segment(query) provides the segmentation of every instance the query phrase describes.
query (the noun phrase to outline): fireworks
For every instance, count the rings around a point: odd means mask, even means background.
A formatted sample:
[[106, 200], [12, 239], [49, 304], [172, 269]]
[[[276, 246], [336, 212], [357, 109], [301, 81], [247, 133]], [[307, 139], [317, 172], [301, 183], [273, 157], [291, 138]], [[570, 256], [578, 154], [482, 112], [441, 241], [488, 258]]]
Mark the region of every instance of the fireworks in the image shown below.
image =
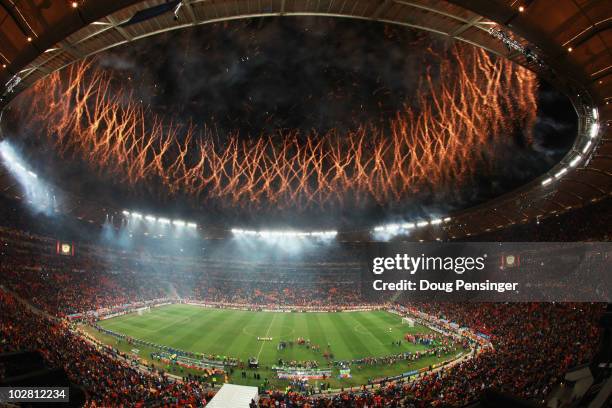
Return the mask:
[[536, 79], [532, 73], [506, 60], [493, 57], [478, 48], [457, 44], [443, 55], [434, 55], [441, 63], [436, 77], [427, 72], [423, 77], [414, 103], [398, 112], [385, 129], [366, 124], [350, 132], [331, 130], [325, 134], [303, 135], [290, 131], [248, 139], [235, 135], [219, 138], [203, 125], [176, 123], [152, 112], [132, 99], [131, 91], [117, 89], [109, 73], [98, 69], [90, 60], [71, 66], [65, 74], [54, 73], [34, 86], [21, 101], [21, 121], [37, 132], [39, 137], [52, 142], [60, 156], [66, 159], [81, 158], [95, 171], [115, 181], [132, 187], [149, 183], [162, 184], [164, 196], [190, 195], [202, 203], [215, 201], [220, 206], [255, 210], [268, 208], [305, 210], [340, 206], [347, 201], [357, 205], [375, 202], [382, 205], [399, 201], [423, 190], [465, 185], [480, 171], [492, 168], [493, 146], [512, 145], [512, 129], [531, 129], [536, 117]]

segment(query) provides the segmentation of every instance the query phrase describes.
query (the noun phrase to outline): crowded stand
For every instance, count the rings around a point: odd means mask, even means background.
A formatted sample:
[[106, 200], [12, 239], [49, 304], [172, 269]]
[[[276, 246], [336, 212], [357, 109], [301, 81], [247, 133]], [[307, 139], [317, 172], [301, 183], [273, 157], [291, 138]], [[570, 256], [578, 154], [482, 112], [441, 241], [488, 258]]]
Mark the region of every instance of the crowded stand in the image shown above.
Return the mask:
[[492, 388], [518, 395], [526, 399], [540, 402], [547, 396], [569, 368], [589, 361], [599, 340], [597, 321], [603, 310], [601, 304], [580, 304], [524, 303], [508, 304], [425, 303], [411, 306], [421, 308], [429, 313], [467, 325], [490, 334], [494, 348], [466, 361], [430, 374], [425, 374], [416, 380], [408, 382], [400, 380], [385, 382], [377, 389], [365, 387], [340, 393], [331, 398], [310, 397], [295, 393], [270, 392], [269, 397], [260, 403], [260, 407], [275, 407], [277, 402], [290, 407], [306, 406], [321, 407], [394, 407], [463, 406], [479, 397], [484, 390]]
[[[320, 306], [331, 303], [338, 306], [366, 303], [352, 282], [360, 275], [333, 262], [323, 266], [301, 261], [284, 274], [280, 271], [288, 266], [267, 267], [265, 262], [249, 265], [251, 276], [245, 264], [238, 262], [222, 273], [214, 260], [203, 260], [195, 271], [197, 260], [187, 259], [180, 262], [162, 255], [143, 257], [127, 251], [119, 252], [89, 244], [80, 245], [77, 257], [62, 257], [53, 251], [54, 239], [2, 227], [2, 284], [5, 288], [0, 296], [2, 344], [3, 351], [30, 349], [41, 350], [48, 364], [66, 369], [71, 379], [86, 389], [89, 406], [203, 406], [215, 391], [199, 381], [175, 379], [150, 367], [140, 367], [111, 347], [95, 345], [75, 331], [67, 320], [54, 318], [92, 310], [127, 304], [144, 304], [155, 299], [174, 301], [182, 298], [200, 301], [250, 305], [269, 305]], [[448, 321], [456, 322], [488, 337], [493, 347], [478, 353], [471, 358], [430, 373], [424, 373], [414, 380], [402, 379], [383, 381], [379, 384], [317, 396], [286, 390], [265, 389], [258, 405], [262, 407], [326, 407], [461, 406], [476, 399], [484, 390], [491, 388], [513, 393], [529, 400], [544, 400], [568, 369], [588, 362], [595, 350], [599, 337], [597, 321], [603, 310], [600, 304], [515, 303], [511, 304], [429, 303], [413, 304], [400, 298], [397, 306], [406, 310], [413, 308]], [[350, 365], [389, 364], [405, 358], [416, 358], [401, 354], [341, 363]], [[17, 296], [47, 313], [41, 314], [20, 304]], [[428, 353], [446, 352], [450, 345], [443, 343]], [[172, 271], [158, 266], [165, 262], [174, 263]], [[405, 341], [426, 342], [431, 340], [411, 337]], [[111, 258], [117, 261], [110, 267], [106, 261]]]
[[293, 305], [297, 306], [352, 305], [360, 303], [360, 287], [353, 284], [359, 280], [359, 269], [349, 264], [340, 267], [334, 263], [300, 263], [287, 270], [281, 266], [258, 262], [240, 262], [226, 263], [211, 258], [202, 262], [189, 257], [176, 257], [147, 253], [105, 249], [92, 245], [80, 245], [76, 256], [62, 257], [55, 253], [56, 242], [49, 238], [5, 228], [0, 229], [3, 284], [48, 312], [59, 315], [66, 315], [120, 305], [162, 298], [170, 294], [176, 298], [186, 298], [211, 302], [265, 305]]
[[103, 263], [97, 262], [95, 257], [62, 258], [53, 253], [54, 242], [39, 236], [21, 233], [17, 231], [2, 229], [2, 261], [0, 268], [3, 278], [3, 284], [28, 299], [37, 306], [59, 316], [105, 307], [161, 297], [164, 292], [162, 284], [153, 278], [148, 280], [150, 284], [144, 287], [137, 282], [134, 275], [128, 270], [120, 274], [108, 272]]
[[511, 242], [567, 242], [610, 241], [610, 225], [612, 225], [612, 198], [608, 196], [595, 203], [583, 207], [537, 219], [524, 224], [519, 224], [497, 231], [485, 232], [467, 237], [461, 237], [462, 241], [484, 242], [488, 241]]
[[440, 0], [270, 1], [140, 0], [0, 1], [0, 252], [0, 407], [125, 408], [612, 408], [612, 0]]
[[177, 381], [169, 378], [165, 373], [135, 365], [124, 356], [111, 348], [90, 343], [72, 330], [66, 321], [58, 320], [36, 313], [22, 304], [11, 294], [0, 291], [0, 332], [2, 340], [1, 348], [2, 352], [21, 350], [39, 350], [49, 365], [65, 369], [72, 381], [84, 388], [87, 396], [87, 405], [91, 407], [130, 406], [138, 407], [149, 406], [203, 406], [210, 397], [210, 391], [196, 381]]
[[[355, 244], [337, 248], [337, 253], [329, 260], [323, 259], [312, 262], [289, 258], [284, 261], [263, 260], [221, 259], [218, 254], [197, 256], [193, 254], [180, 256], [144, 248], [129, 250], [87, 242], [75, 243], [76, 251], [72, 256], [61, 256], [56, 252], [57, 240], [43, 235], [28, 233], [12, 228], [0, 227], [0, 267], [4, 285], [30, 301], [38, 307], [60, 317], [95, 310], [165, 298], [179, 299], [230, 306], [273, 309], [298, 307], [302, 309], [337, 310], [363, 305], [373, 306], [384, 302], [380, 294], [363, 288], [364, 263], [357, 260], [368, 248]], [[578, 244], [574, 255], [564, 246], [564, 253], [554, 257], [548, 256], [558, 249], [553, 244], [543, 253], [528, 248], [521, 255], [522, 276], [541, 273], [540, 265], [546, 262], [555, 271], [579, 267], [596, 277], [606, 273], [605, 264], [599, 261], [601, 257], [608, 259], [612, 254], [599, 251], [583, 254]], [[575, 292], [585, 275], [566, 273], [563, 281]], [[346, 262], [339, 261], [338, 254], [346, 256]], [[510, 268], [507, 272], [510, 277], [513, 272]]]
[[[491, 336], [494, 349], [450, 368], [426, 375], [413, 382], [391, 381], [378, 388], [346, 391], [330, 397], [308, 397], [290, 392], [269, 391], [268, 396], [260, 401], [261, 407], [276, 406], [276, 401], [292, 406], [310, 405], [325, 407], [360, 406], [418, 406], [446, 404], [460, 406], [476, 398], [483, 390], [491, 387], [518, 394], [527, 399], [542, 400], [570, 367], [589, 362], [598, 340], [597, 320], [602, 310], [601, 305], [581, 304], [435, 304], [424, 303], [411, 306], [448, 320], [455, 321]], [[72, 331], [67, 323], [36, 314], [18, 303], [12, 295], [3, 292], [1, 298], [3, 350], [30, 349], [41, 350], [49, 364], [66, 368], [74, 380], [86, 388], [91, 406], [105, 406], [119, 404], [138, 405], [154, 399], [162, 404], [204, 403], [209, 391], [197, 384], [171, 381], [161, 373], [153, 371], [143, 372], [135, 368], [115, 351], [106, 347], [101, 351]], [[353, 364], [367, 364], [367, 361], [357, 361]]]
[[292, 306], [325, 307], [330, 305], [339, 306], [355, 305], [361, 303], [360, 288], [355, 286], [350, 273], [328, 276], [312, 274], [299, 278], [299, 273], [284, 274], [275, 272], [267, 272], [258, 275], [256, 280], [250, 279], [243, 273], [233, 275], [236, 279], [225, 277], [220, 274], [209, 274], [207, 278], [200, 280], [194, 290], [194, 297], [212, 302], [225, 303], [284, 306]]

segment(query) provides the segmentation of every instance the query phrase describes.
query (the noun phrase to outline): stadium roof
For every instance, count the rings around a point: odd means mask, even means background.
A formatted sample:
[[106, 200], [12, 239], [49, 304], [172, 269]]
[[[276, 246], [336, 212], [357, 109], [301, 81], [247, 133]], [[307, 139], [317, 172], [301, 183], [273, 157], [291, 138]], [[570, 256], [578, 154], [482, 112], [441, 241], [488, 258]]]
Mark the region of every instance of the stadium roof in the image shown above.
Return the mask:
[[[612, 3], [608, 1], [542, 0], [362, 0], [346, 1], [322, 0], [318, 2], [290, 0], [148, 0], [86, 1], [46, 0], [38, 2], [0, 0], [0, 85], [0, 109], [6, 106], [14, 96], [44, 76], [73, 62], [106, 49], [165, 31], [232, 19], [268, 16], [299, 15], [337, 16], [380, 21], [421, 29], [473, 44], [510, 59], [533, 70], [553, 83], [570, 97], [580, 118], [575, 145], [562, 162], [545, 175], [517, 190], [477, 207], [454, 214], [451, 222], [444, 226], [443, 236], [460, 237], [507, 226], [566, 211], [601, 199], [612, 192], [612, 141], [609, 124], [612, 117]], [[102, 222], [109, 210], [79, 198], [63, 210], [82, 218]], [[11, 196], [20, 195], [10, 177], [0, 174], [0, 190]], [[598, 138], [589, 139], [595, 122], [601, 124]], [[424, 239], [437, 237], [440, 232], [425, 232]], [[582, 157], [580, 163], [571, 165], [577, 154]], [[490, 32], [491, 27], [497, 29], [497, 36]]]

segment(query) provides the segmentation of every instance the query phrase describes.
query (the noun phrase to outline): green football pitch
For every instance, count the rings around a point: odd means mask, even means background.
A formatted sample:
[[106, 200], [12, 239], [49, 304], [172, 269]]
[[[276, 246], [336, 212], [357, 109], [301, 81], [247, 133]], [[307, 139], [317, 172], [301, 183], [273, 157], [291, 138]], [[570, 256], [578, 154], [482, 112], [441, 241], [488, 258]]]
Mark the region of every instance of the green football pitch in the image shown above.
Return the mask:
[[[183, 304], [176, 304], [156, 308], [141, 314], [134, 313], [102, 321], [98, 325], [113, 332], [150, 342], [191, 352], [235, 357], [245, 361], [250, 357], [256, 357], [259, 361], [261, 378], [268, 378], [275, 387], [287, 384], [280, 380], [275, 379], [270, 367], [278, 363], [278, 359], [302, 361], [317, 360], [321, 368], [329, 366], [322, 353], [329, 348], [335, 360], [351, 360], [366, 357], [378, 357], [394, 355], [402, 352], [427, 350], [426, 346], [413, 344], [403, 341], [404, 333], [426, 333], [431, 330], [423, 326], [409, 327], [401, 322], [401, 318], [385, 311], [318, 313], [257, 312], [222, 309], [213, 309]], [[342, 379], [337, 378], [337, 370], [333, 369], [332, 387], [346, 387], [366, 383], [368, 379], [395, 375], [430, 365], [449, 357], [445, 355], [441, 358], [423, 357], [416, 361], [402, 361], [389, 365], [359, 366], [353, 365], [351, 369], [352, 378]], [[138, 347], [139, 357], [152, 362], [149, 354], [155, 350], [140, 346], [132, 346], [113, 337], [103, 334], [92, 328], [87, 328], [88, 332], [104, 342], [130, 353], [134, 347]], [[310, 340], [312, 345], [318, 345], [321, 351], [314, 351], [303, 345], [294, 345], [283, 350], [278, 350], [279, 341], [296, 341], [299, 337]], [[230, 382], [248, 385], [260, 385], [261, 381], [253, 380], [250, 370], [245, 380], [240, 374], [240, 370], [235, 370]], [[186, 374], [175, 367], [163, 367], [171, 372]], [[260, 341], [257, 337], [270, 337], [273, 341]], [[393, 345], [396, 340], [402, 340], [401, 346]]]

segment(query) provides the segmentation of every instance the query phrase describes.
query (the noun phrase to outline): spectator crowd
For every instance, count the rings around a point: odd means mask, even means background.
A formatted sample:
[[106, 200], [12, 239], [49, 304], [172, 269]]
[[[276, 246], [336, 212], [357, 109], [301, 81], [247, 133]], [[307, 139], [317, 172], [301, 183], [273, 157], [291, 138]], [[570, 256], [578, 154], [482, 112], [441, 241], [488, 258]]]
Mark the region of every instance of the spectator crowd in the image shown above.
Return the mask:
[[[78, 256], [64, 257], [54, 252], [55, 240], [12, 229], [0, 228], [0, 274], [4, 288], [0, 288], [0, 351], [25, 350], [40, 350], [49, 366], [63, 368], [74, 382], [85, 389], [89, 407], [130, 406], [205, 406], [215, 392], [191, 377], [176, 381], [157, 369], [135, 364], [115, 349], [93, 344], [73, 329], [64, 317], [73, 313], [168, 297], [180, 297], [219, 302], [271, 305], [323, 306], [333, 304], [341, 306], [365, 303], [362, 294], [354, 282], [359, 276], [349, 267], [344, 270], [335, 262], [301, 263], [291, 268], [261, 264], [256, 275], [243, 272], [244, 264], [225, 265], [227, 270], [207, 259], [196, 269], [197, 260], [165, 258], [161, 255], [145, 257], [126, 252], [113, 252], [91, 245], [83, 245]], [[380, 386], [366, 386], [329, 395], [309, 395], [291, 390], [266, 391], [257, 405], [261, 407], [417, 407], [451, 405], [461, 406], [476, 399], [484, 390], [492, 388], [528, 399], [542, 401], [569, 368], [588, 362], [595, 350], [599, 336], [597, 321], [603, 310], [602, 304], [544, 303], [414, 303], [398, 298], [401, 304], [471, 329], [489, 337], [493, 347], [459, 363], [409, 380], [384, 381]], [[22, 303], [19, 297], [43, 312], [39, 313]], [[367, 360], [354, 364], [370, 364]], [[393, 361], [404, 357], [394, 356]]]

